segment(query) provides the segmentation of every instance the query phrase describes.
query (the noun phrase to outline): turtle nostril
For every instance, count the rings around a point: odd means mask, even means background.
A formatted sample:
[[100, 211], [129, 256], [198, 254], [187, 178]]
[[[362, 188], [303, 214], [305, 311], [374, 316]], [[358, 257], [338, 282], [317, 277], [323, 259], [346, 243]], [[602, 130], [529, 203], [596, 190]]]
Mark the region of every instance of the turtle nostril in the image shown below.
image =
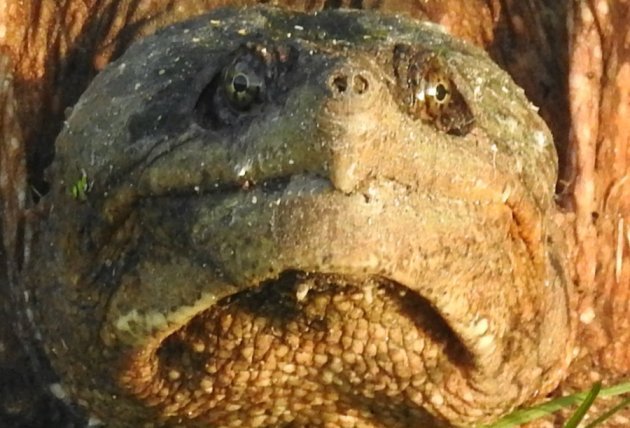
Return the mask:
[[342, 94], [347, 90], [348, 86], [348, 81], [346, 76], [344, 75], [340, 75], [342, 76], [337, 76], [333, 78], [332, 83], [333, 88], [337, 93]]
[[369, 85], [368, 81], [364, 76], [360, 75], [355, 75], [353, 79], [353, 89], [355, 93], [360, 95], [364, 93], [369, 89]]
[[338, 75], [333, 78], [331, 84], [332, 89], [338, 94], [346, 94], [348, 90], [352, 90], [352, 94], [361, 95], [365, 93], [369, 90], [369, 86], [368, 79], [364, 76], [360, 74], [355, 74], [351, 79], [346, 75]]

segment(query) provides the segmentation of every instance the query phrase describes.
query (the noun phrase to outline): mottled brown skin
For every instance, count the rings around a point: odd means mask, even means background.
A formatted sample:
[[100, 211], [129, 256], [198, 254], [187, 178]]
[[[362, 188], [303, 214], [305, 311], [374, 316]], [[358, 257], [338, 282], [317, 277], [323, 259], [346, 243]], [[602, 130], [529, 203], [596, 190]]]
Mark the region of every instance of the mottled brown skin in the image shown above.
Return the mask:
[[[535, 103], [542, 106], [542, 114], [552, 128], [560, 157], [559, 202], [568, 212], [554, 217], [564, 230], [574, 271], [573, 313], [579, 320], [577, 327], [578, 346], [569, 354], [573, 361], [559, 390], [587, 387], [592, 381], [600, 378], [610, 383], [628, 374], [628, 297], [630, 274], [628, 225], [629, 221], [628, 142], [625, 110], [628, 104], [628, 55], [623, 46], [627, 32], [628, 6], [621, 2], [610, 2], [606, 11], [601, 2], [582, 2], [574, 8], [559, 3], [552, 12], [534, 3], [478, 3], [468, 9], [446, 8], [430, 2], [422, 12], [451, 29], [456, 35], [486, 47], [500, 64], [508, 69]], [[42, 167], [50, 162], [52, 142], [58, 131], [63, 108], [72, 104], [94, 72], [120, 53], [131, 39], [151, 32], [157, 27], [196, 14], [216, 4], [195, 2], [196, 7], [175, 11], [167, 1], [151, 10], [126, 2], [89, 4], [45, 2], [38, 12], [10, 2], [4, 16], [13, 15], [3, 43], [11, 61], [2, 70], [15, 76], [15, 93], [2, 92], [4, 106], [10, 106], [12, 97], [20, 120], [16, 121], [6, 107], [3, 112], [0, 183], [3, 206], [3, 237], [11, 263], [2, 281], [16, 282], [20, 257], [12, 253], [20, 241], [13, 233], [24, 217], [25, 197], [18, 193], [25, 175], [20, 147], [9, 144], [7, 136], [16, 136], [28, 143], [30, 183], [43, 191]], [[87, 19], [83, 7], [99, 9], [94, 18]], [[567, 15], [573, 24], [566, 35], [563, 23]], [[402, 4], [385, 4], [384, 9], [400, 10]], [[192, 332], [181, 337], [182, 343], [191, 343]], [[61, 77], [70, 78], [75, 83], [58, 84]], [[322, 6], [314, 3], [295, 7], [317, 8]], [[40, 25], [23, 26], [22, 22], [36, 22]], [[6, 361], [21, 361], [12, 354]], [[282, 297], [280, 293], [266, 298], [272, 300]], [[445, 417], [457, 423], [459, 416]], [[624, 427], [625, 422], [619, 418], [615, 423]], [[59, 19], [73, 14], [75, 20]], [[591, 52], [594, 45], [601, 58]], [[555, 387], [550, 384], [541, 394]], [[23, 317], [21, 328], [29, 322]], [[61, 27], [57, 22], [72, 22]], [[69, 373], [70, 378], [82, 375]]]

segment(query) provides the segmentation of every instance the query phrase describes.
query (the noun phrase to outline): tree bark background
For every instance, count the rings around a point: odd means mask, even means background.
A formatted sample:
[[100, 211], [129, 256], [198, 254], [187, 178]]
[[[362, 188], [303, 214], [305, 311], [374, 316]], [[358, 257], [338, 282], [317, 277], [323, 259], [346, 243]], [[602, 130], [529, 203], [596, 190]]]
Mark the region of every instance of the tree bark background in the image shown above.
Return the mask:
[[571, 119], [569, 138], [571, 156], [567, 159], [572, 173], [570, 179], [577, 243], [577, 275], [581, 299], [579, 311], [582, 341], [574, 371], [581, 373], [573, 380], [577, 383], [596, 380], [600, 377], [627, 377], [630, 372], [630, 3], [626, 0], [593, 0], [589, 1], [575, 1], [569, 23], [571, 37], [569, 47], [569, 92]]

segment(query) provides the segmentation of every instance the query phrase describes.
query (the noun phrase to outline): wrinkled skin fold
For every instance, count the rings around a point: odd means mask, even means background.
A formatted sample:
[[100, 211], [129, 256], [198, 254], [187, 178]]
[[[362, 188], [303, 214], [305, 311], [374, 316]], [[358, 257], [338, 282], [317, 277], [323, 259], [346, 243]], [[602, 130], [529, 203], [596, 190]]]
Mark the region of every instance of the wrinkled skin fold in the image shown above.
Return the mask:
[[[52, 189], [42, 202], [45, 218], [32, 243], [27, 283], [35, 301], [45, 302], [35, 314], [49, 356], [70, 393], [116, 427], [151, 421], [189, 426], [292, 423], [302, 426], [346, 422], [365, 426], [464, 425], [491, 420], [556, 388], [569, 363], [575, 334], [564, 239], [555, 222], [554, 190], [557, 160], [550, 133], [520, 89], [482, 51], [455, 40], [429, 24], [360, 12], [332, 11], [310, 16], [268, 9], [221, 11], [168, 29], [134, 46], [95, 79], [73, 110], [56, 144], [56, 158], [47, 175]], [[453, 102], [425, 114], [408, 104], [447, 91]], [[419, 90], [427, 68], [446, 86]]]

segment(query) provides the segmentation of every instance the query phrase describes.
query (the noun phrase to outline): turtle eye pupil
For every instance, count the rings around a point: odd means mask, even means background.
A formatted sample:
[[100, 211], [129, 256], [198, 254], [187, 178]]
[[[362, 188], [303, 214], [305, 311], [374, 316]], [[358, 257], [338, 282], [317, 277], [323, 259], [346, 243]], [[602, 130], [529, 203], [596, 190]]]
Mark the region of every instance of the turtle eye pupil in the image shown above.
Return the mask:
[[441, 83], [436, 86], [435, 91], [435, 97], [438, 102], [442, 102], [447, 98], [448, 94], [448, 90], [445, 86], [445, 85]]
[[261, 103], [265, 84], [263, 73], [256, 69], [256, 64], [251, 61], [242, 60], [234, 63], [225, 70], [223, 86], [224, 93], [231, 107], [238, 111], [242, 112], [250, 110], [256, 104]]
[[248, 121], [263, 110], [265, 103], [273, 100], [267, 92], [268, 83], [275, 85], [279, 68], [285, 71], [288, 58], [279, 58], [275, 51], [269, 50], [263, 45], [248, 44], [239, 48], [222, 68], [217, 70], [205, 87], [199, 97], [195, 106], [195, 115], [198, 123], [207, 129], [215, 129], [236, 124], [243, 120]]
[[244, 74], [240, 73], [233, 77], [232, 85], [234, 89], [235, 92], [239, 93], [247, 91], [247, 90], [249, 86], [249, 81], [248, 77]]

